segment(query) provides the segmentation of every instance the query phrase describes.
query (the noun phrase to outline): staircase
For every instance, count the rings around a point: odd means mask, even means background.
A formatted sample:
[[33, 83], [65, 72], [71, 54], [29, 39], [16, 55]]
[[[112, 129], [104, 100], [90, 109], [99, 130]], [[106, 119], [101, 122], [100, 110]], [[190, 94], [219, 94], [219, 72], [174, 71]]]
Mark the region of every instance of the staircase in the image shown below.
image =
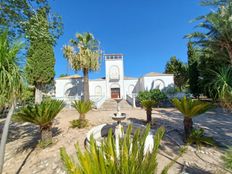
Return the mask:
[[[116, 112], [117, 108], [117, 103], [116, 101], [112, 99], [109, 99], [105, 101], [100, 108], [100, 110], [109, 110], [107, 111], [115, 110]], [[119, 104], [120, 105], [120, 109], [123, 110], [132, 109], [132, 107], [126, 100], [122, 100]]]

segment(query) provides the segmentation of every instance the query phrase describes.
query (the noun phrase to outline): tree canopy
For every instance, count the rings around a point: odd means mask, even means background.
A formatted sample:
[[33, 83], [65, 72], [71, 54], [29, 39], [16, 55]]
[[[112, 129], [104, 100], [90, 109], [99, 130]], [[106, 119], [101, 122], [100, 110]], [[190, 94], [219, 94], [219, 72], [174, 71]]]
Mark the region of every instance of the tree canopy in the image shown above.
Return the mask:
[[[36, 20], [35, 17], [36, 16], [38, 11], [42, 9], [45, 14], [46, 12], [46, 16], [49, 16], [48, 20], [49, 35], [47, 35], [47, 37], [51, 37], [54, 43], [55, 43], [58, 38], [62, 35], [63, 31], [63, 25], [61, 17], [53, 12], [52, 11], [50, 7], [49, 2], [48, 0], [2, 0], [4, 1], [0, 1], [0, 29], [5, 29], [5, 28], [9, 29], [9, 33], [11, 37], [12, 38], [16, 38], [21, 35], [28, 40], [31, 37], [25, 37], [28, 32], [29, 28], [31, 32], [36, 32], [36, 30], [37, 26], [33, 25], [32, 25], [31, 21]], [[44, 38], [44, 34], [48, 34], [48, 33], [44, 32], [42, 34]], [[36, 23], [39, 25], [38, 21]]]
[[174, 74], [174, 82], [177, 87], [181, 90], [186, 84], [188, 79], [187, 70], [187, 66], [182, 62], [174, 56], [172, 57], [171, 57], [169, 61], [167, 63], [165, 69], [165, 73], [169, 73]]

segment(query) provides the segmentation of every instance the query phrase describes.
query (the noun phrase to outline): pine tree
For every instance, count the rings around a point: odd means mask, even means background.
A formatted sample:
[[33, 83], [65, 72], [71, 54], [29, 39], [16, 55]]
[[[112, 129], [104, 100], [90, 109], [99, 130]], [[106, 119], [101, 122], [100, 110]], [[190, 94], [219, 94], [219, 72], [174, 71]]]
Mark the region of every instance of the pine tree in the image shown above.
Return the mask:
[[200, 90], [199, 83], [199, 78], [198, 61], [198, 57], [196, 51], [191, 42], [189, 42], [188, 45], [188, 71], [189, 87], [190, 91], [194, 96], [195, 97], [199, 97]]
[[[55, 60], [53, 48], [53, 43], [54, 43], [51, 37], [47, 37], [49, 36], [49, 25], [47, 19], [46, 14], [44, 11], [44, 9], [40, 9], [37, 13], [31, 20], [31, 26], [27, 33], [30, 38], [30, 46], [27, 53], [27, 58], [26, 71], [27, 79], [30, 85], [33, 85], [35, 88], [35, 103], [40, 103], [42, 100], [42, 90], [44, 85], [47, 84], [51, 83], [53, 79], [55, 74], [54, 70]], [[42, 34], [44, 34], [44, 38], [43, 36]]]

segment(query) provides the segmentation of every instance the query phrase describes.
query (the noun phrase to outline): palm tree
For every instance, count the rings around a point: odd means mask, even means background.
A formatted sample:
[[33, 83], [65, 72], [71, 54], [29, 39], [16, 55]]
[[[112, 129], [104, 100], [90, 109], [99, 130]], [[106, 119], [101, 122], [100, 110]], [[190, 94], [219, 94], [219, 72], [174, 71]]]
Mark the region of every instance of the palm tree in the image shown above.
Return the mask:
[[29, 105], [23, 108], [18, 112], [15, 115], [15, 119], [16, 121], [25, 122], [29, 122], [39, 126], [40, 127], [41, 139], [41, 144], [44, 146], [46, 146], [52, 143], [52, 134], [51, 130], [52, 126], [52, 121], [63, 108], [64, 106], [63, 101], [55, 100], [45, 100], [40, 103], [42, 104]]
[[0, 108], [3, 107], [8, 107], [10, 108], [6, 118], [1, 139], [0, 152], [0, 173], [2, 173], [4, 160], [5, 146], [8, 134], [9, 126], [12, 115], [14, 112], [16, 105], [16, 101], [21, 91], [23, 82], [22, 77], [22, 75], [20, 69], [18, 65], [19, 64], [17, 56], [22, 46], [21, 42], [10, 44], [9, 40], [8, 39], [8, 32], [6, 31], [0, 34], [0, 90]]
[[70, 45], [65, 45], [63, 48], [63, 53], [66, 58], [70, 64], [72, 68], [76, 71], [81, 70], [83, 71], [84, 81], [83, 89], [84, 95], [84, 101], [90, 100], [89, 99], [89, 79], [88, 77], [89, 71], [96, 71], [98, 70], [100, 65], [99, 60], [100, 56], [99, 43], [94, 37], [92, 34], [87, 32], [87, 33], [80, 34], [76, 34], [76, 38], [70, 40]]
[[203, 4], [206, 5], [213, 5], [217, 7], [217, 11], [212, 11], [208, 14], [203, 16], [197, 17], [199, 18], [195, 19], [201, 22], [196, 26], [201, 30], [187, 35], [186, 38], [193, 39], [194, 42], [198, 45], [203, 48], [209, 48], [216, 57], [225, 58], [230, 61], [230, 64], [232, 64], [232, 43], [231, 39], [232, 35], [232, 32], [230, 32], [232, 29], [231, 21], [232, 11], [232, 5], [231, 1], [222, 1], [224, 0], [210, 1], [210, 0], [206, 3]]
[[146, 111], [147, 119], [147, 123], [151, 123], [152, 121], [152, 115], [151, 117], [152, 113], [152, 109], [155, 105], [157, 103], [153, 100], [145, 100], [141, 101], [142, 108], [143, 107]]
[[79, 120], [84, 121], [85, 119], [85, 114], [91, 110], [92, 108], [92, 104], [94, 104], [90, 101], [84, 101], [80, 100], [78, 101], [74, 101], [72, 105], [78, 112], [80, 115]]
[[197, 116], [205, 112], [213, 106], [211, 104], [207, 102], [203, 102], [198, 100], [193, 99], [189, 99], [186, 97], [185, 97], [181, 99], [180, 100], [176, 98], [172, 100], [172, 104], [182, 113], [184, 117], [184, 122], [183, 120], [184, 126], [185, 135], [184, 139], [187, 140], [193, 129], [193, 123], [192, 118]]

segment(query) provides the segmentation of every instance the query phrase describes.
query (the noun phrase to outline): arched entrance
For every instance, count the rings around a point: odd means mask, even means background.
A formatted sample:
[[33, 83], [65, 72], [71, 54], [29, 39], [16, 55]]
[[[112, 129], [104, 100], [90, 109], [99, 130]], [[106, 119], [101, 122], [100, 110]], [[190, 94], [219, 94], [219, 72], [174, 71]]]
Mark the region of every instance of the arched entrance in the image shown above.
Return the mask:
[[116, 98], [120, 98], [120, 86], [118, 84], [114, 84], [112, 85], [111, 86], [111, 98], [114, 98], [112, 99]]

